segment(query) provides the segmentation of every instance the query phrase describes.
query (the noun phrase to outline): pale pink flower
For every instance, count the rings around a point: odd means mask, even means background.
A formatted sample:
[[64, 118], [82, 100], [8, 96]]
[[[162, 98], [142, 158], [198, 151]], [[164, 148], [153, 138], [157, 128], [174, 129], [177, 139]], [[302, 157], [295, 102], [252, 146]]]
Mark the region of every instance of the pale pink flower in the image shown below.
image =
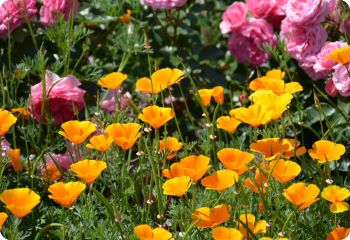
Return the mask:
[[[79, 88], [81, 84], [79, 80], [72, 75], [69, 75], [63, 78], [61, 78], [57, 75], [47, 70], [45, 75], [46, 81], [46, 97], [48, 102], [49, 110], [50, 115], [53, 117], [55, 124], [60, 124], [66, 121], [71, 120], [75, 118], [74, 107], [79, 111], [83, 109], [85, 104], [84, 100], [84, 96], [86, 91]], [[31, 87], [31, 93], [29, 106], [32, 115], [37, 121], [41, 121], [41, 114], [43, 91], [43, 83], [41, 82]], [[44, 115], [44, 123], [46, 123], [45, 114]]]
[[299, 0], [297, 1], [293, 0], [289, 0], [286, 7], [286, 12], [287, 16], [286, 16], [289, 22], [300, 25], [305, 26], [305, 24], [315, 23], [319, 23], [325, 20], [326, 17], [328, 13], [328, 0]]
[[267, 18], [272, 11], [276, 4], [277, 0], [246, 0], [247, 6], [249, 10], [255, 18]]
[[328, 95], [334, 97], [338, 95], [338, 91], [335, 86], [332, 79], [329, 79], [326, 84], [325, 86], [325, 90]]
[[142, 4], [150, 7], [154, 10], [161, 10], [168, 9], [177, 8], [181, 7], [186, 4], [187, 0], [140, 0]]
[[53, 26], [56, 22], [57, 21], [56, 16], [59, 14], [63, 14], [65, 20], [68, 20], [71, 13], [76, 16], [78, 9], [78, 0], [43, 0], [43, 4], [40, 10], [40, 22], [45, 26]]
[[54, 161], [55, 161], [59, 164], [63, 171], [65, 171], [69, 169], [72, 163], [72, 156], [76, 161], [75, 156], [75, 154], [70, 155], [70, 153], [66, 152], [68, 153], [58, 154], [53, 153], [47, 154], [45, 155], [46, 165], [47, 166], [49, 166], [55, 164]]
[[11, 146], [9, 142], [4, 138], [2, 138], [1, 141], [1, 151], [2, 157], [5, 157], [7, 154], [8, 150], [10, 150], [10, 146]]
[[220, 24], [220, 29], [223, 34], [238, 30], [247, 20], [246, 18], [247, 12], [247, 8], [245, 4], [241, 2], [236, 2], [227, 8], [223, 14], [221, 23]]
[[0, 0], [0, 39], [7, 39], [8, 33], [12, 31], [17, 28], [25, 22], [26, 13], [29, 20], [37, 13], [36, 0]]
[[316, 62], [317, 58], [316, 55], [308, 55], [310, 56], [305, 56], [299, 61], [299, 65], [308, 75], [312, 80], [318, 80], [324, 78], [326, 78], [328, 73], [325, 71], [320, 71], [318, 72], [314, 70], [314, 66]]
[[333, 83], [335, 87], [338, 91], [341, 96], [348, 97], [350, 96], [350, 79], [349, 74], [347, 68], [349, 69], [350, 65], [345, 65], [339, 64], [334, 67], [334, 71], [332, 79]]
[[128, 92], [124, 93], [121, 97], [121, 93], [120, 90], [111, 90], [107, 93], [109, 94], [105, 97], [103, 94], [102, 98], [103, 100], [101, 106], [102, 104], [102, 109], [107, 112], [113, 112], [117, 110], [118, 103], [117, 100], [118, 98], [122, 98], [120, 100], [120, 106], [122, 110], [126, 108], [126, 107], [130, 105], [129, 100], [132, 97], [130, 93]]

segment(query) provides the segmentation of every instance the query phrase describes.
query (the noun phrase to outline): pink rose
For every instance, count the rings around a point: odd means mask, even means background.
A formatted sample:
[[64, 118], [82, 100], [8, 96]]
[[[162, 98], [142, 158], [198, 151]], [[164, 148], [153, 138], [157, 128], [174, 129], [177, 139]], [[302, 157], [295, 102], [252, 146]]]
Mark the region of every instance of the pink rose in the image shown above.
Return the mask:
[[140, 0], [142, 4], [150, 7], [154, 10], [163, 9], [161, 10], [168, 9], [177, 8], [181, 7], [186, 4], [187, 0]]
[[11, 32], [25, 22], [25, 14], [27, 11], [28, 19], [32, 18], [37, 12], [36, 5], [36, 0], [2, 0], [0, 3], [0, 39], [6, 39], [8, 35], [8, 32]]
[[338, 2], [336, 1], [338, 0], [328, 0], [328, 17], [333, 21], [337, 23], [339, 22], [340, 15], [341, 13], [340, 8], [337, 7]]
[[241, 2], [235, 2], [225, 10], [222, 17], [222, 21], [220, 24], [220, 28], [222, 33], [225, 34], [234, 31], [238, 29], [246, 22], [247, 8], [245, 4]]
[[275, 4], [267, 19], [275, 28], [280, 28], [282, 20], [286, 17], [286, 7], [288, 0], [275, 0]]
[[263, 48], [265, 44], [276, 46], [276, 37], [273, 31], [272, 25], [262, 19], [250, 19], [247, 23], [243, 25], [240, 31], [236, 33], [232, 33], [229, 39], [228, 43], [228, 47], [233, 56], [237, 59], [238, 62], [242, 63], [246, 61], [255, 66], [257, 66], [268, 61], [270, 57], [268, 53]]
[[341, 32], [349, 34], [350, 32], [350, 18], [346, 18], [348, 19], [345, 19], [343, 23], [341, 25], [340, 30]]
[[326, 84], [325, 86], [325, 90], [328, 95], [332, 97], [334, 97], [338, 95], [338, 91], [335, 86], [332, 79], [329, 79]]
[[53, 26], [56, 22], [56, 15], [59, 14], [63, 14], [65, 20], [68, 20], [71, 12], [75, 15], [77, 14], [78, 8], [78, 0], [43, 0], [43, 4], [40, 10], [40, 22], [45, 26]]
[[[106, 97], [102, 96], [103, 101], [102, 102], [102, 109], [107, 112], [113, 112], [117, 110], [118, 103], [117, 103], [116, 99], [120, 97], [121, 92], [119, 91], [117, 94], [115, 90], [111, 90]], [[131, 94], [128, 92], [127, 92], [121, 96], [120, 104], [121, 109], [125, 109], [126, 107], [130, 105], [129, 100], [130, 98], [131, 100]]]
[[[83, 109], [85, 104], [84, 100], [84, 96], [86, 91], [78, 87], [82, 84], [72, 75], [62, 78], [55, 74], [47, 70], [45, 75], [46, 81], [46, 91], [48, 102], [50, 115], [53, 117], [55, 124], [60, 124], [66, 121], [71, 120], [75, 118], [74, 105], [78, 111]], [[43, 86], [41, 82], [31, 87], [31, 92], [29, 108], [30, 108], [32, 116], [38, 121], [42, 120], [41, 119], [42, 98], [43, 90]], [[44, 122], [46, 123], [45, 115], [44, 117]]]
[[282, 21], [280, 36], [281, 35], [282, 40], [284, 40], [286, 44], [287, 50], [293, 58], [298, 59], [296, 60], [301, 60], [307, 56], [317, 54], [321, 49], [325, 43], [327, 37], [327, 33], [320, 23], [311, 24], [303, 26], [298, 26], [289, 22], [288, 19]]
[[1, 151], [2, 157], [5, 157], [6, 156], [8, 151], [10, 148], [10, 143], [4, 138], [2, 138], [1, 141]]
[[326, 72], [327, 75], [332, 71], [334, 66], [337, 65], [337, 62], [328, 59], [325, 57], [329, 56], [332, 51], [338, 48], [345, 47], [347, 46], [347, 43], [343, 42], [329, 42], [325, 44], [321, 50], [317, 55], [316, 62], [314, 66], [313, 67], [316, 72]]
[[288, 21], [292, 23], [305, 26], [305, 24], [315, 23], [319, 23], [325, 20], [326, 17], [328, 13], [328, 0], [299, 0], [297, 1], [293, 0], [289, 0], [286, 7], [286, 12]]
[[299, 61], [299, 65], [308, 75], [312, 80], [317, 80], [328, 77], [327, 76], [327, 72], [326, 71], [322, 71], [318, 72], [314, 70], [314, 66], [316, 62], [317, 58], [316, 55], [310, 55], [305, 57], [304, 57]]
[[267, 18], [273, 9], [275, 5], [277, 0], [246, 0], [247, 5], [248, 9], [252, 14], [255, 18]]
[[341, 64], [339, 64], [335, 66], [334, 69], [335, 70], [333, 74], [332, 80], [335, 87], [338, 91], [340, 95], [346, 97], [350, 96], [350, 78], [347, 69], [348, 67], [349, 69], [350, 65], [347, 65], [347, 67]]

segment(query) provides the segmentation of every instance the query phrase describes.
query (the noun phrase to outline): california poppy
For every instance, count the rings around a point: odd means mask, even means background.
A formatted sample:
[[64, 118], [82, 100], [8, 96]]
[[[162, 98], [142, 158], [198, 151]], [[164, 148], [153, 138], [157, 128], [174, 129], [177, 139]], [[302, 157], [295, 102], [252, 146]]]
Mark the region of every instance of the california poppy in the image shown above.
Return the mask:
[[160, 140], [160, 145], [159, 150], [165, 152], [166, 156], [166, 159], [170, 160], [174, 158], [177, 152], [182, 149], [183, 145], [177, 138], [173, 137], [167, 137], [166, 139]]
[[233, 228], [219, 227], [215, 227], [212, 232], [212, 236], [214, 240], [243, 240], [243, 236], [241, 232], [238, 230]]
[[287, 161], [280, 159], [279, 160], [271, 161], [269, 164], [269, 170], [272, 171], [272, 176], [280, 183], [285, 183], [292, 180], [301, 173], [301, 169], [300, 165], [292, 161]]
[[4, 212], [0, 212], [0, 230], [2, 230], [3, 225], [7, 219], [8, 217], [8, 215]]
[[81, 121], [74, 120], [63, 123], [61, 126], [62, 127], [64, 131], [59, 131], [58, 133], [66, 138], [71, 142], [78, 145], [84, 142], [86, 139], [91, 133], [95, 132], [96, 128], [94, 124], [92, 122], [88, 121]]
[[255, 174], [255, 181], [250, 178], [245, 179], [244, 181], [244, 185], [254, 192], [256, 193], [260, 193], [265, 194], [267, 189], [267, 185], [266, 187], [267, 181], [267, 176], [265, 173], [258, 169], [256, 169]]
[[120, 72], [113, 72], [109, 74], [108, 74], [100, 79], [98, 82], [98, 83], [101, 87], [109, 89], [114, 90], [120, 87], [124, 81], [128, 78], [128, 75]]
[[230, 216], [231, 207], [230, 205], [222, 204], [223, 205], [218, 205], [211, 209], [207, 207], [202, 207], [195, 210], [192, 214], [192, 222], [198, 227], [202, 228], [209, 227], [213, 227], [218, 225], [224, 222], [229, 220], [231, 215]]
[[107, 166], [106, 162], [102, 161], [94, 160], [81, 160], [71, 165], [71, 170], [82, 180], [90, 184], [91, 183], [96, 179]]
[[350, 228], [340, 227], [341, 226], [337, 227], [332, 231], [329, 233], [326, 239], [327, 240], [345, 240], [350, 234]]
[[30, 112], [24, 108], [13, 108], [10, 110], [14, 113], [19, 113], [20, 116], [26, 118], [28, 118], [30, 116]]
[[98, 134], [100, 135], [93, 136], [89, 141], [90, 143], [86, 145], [87, 148], [94, 149], [101, 152], [104, 152], [108, 150], [113, 142], [113, 139], [107, 134]]
[[14, 169], [17, 173], [22, 172], [23, 167], [22, 164], [20, 157], [20, 149], [12, 149], [8, 151], [9, 158], [11, 162], [11, 164]]
[[19, 218], [21, 218], [25, 216], [30, 213], [35, 206], [39, 204], [40, 200], [40, 196], [29, 188], [16, 188], [14, 189], [9, 189], [4, 191], [0, 196], [0, 200], [5, 204], [7, 209], [14, 215]]
[[286, 153], [292, 152], [295, 149], [293, 145], [289, 140], [290, 139], [270, 138], [267, 138], [256, 141], [256, 142], [251, 144], [250, 147], [251, 151], [258, 152], [264, 155], [266, 160], [270, 161], [278, 158], [282, 156]]
[[201, 184], [207, 189], [212, 190], [216, 190], [221, 192], [229, 188], [235, 184], [239, 180], [239, 176], [236, 172], [231, 170], [224, 169], [216, 172], [206, 177], [201, 180]]
[[131, 23], [131, 19], [132, 11], [129, 9], [127, 9], [127, 13], [119, 17], [119, 20], [124, 24], [129, 24]]
[[343, 64], [347, 64], [350, 60], [350, 46], [348, 46], [344, 47], [338, 48], [332, 51], [329, 56], [326, 57], [327, 59], [332, 60], [338, 63]]
[[53, 181], [61, 178], [62, 176], [62, 174], [55, 164], [51, 164], [47, 166], [42, 170], [42, 174], [45, 180], [48, 181]]
[[345, 153], [345, 149], [344, 145], [340, 144], [337, 144], [327, 140], [319, 140], [312, 145], [312, 149], [308, 150], [309, 155], [314, 159], [317, 159], [319, 163], [326, 163], [330, 161], [337, 160], [339, 160], [341, 156]]
[[248, 233], [250, 237], [248, 238], [253, 238], [253, 236], [251, 235], [246, 227], [247, 226], [254, 234], [255, 235], [261, 233], [266, 233], [266, 221], [264, 220], [259, 220], [257, 223], [255, 216], [252, 214], [242, 214], [239, 216], [239, 220], [245, 224], [246, 226], [240, 223], [238, 225], [240, 231], [243, 235], [243, 236], [245, 240], [248, 236]]
[[48, 196], [48, 197], [57, 203], [64, 207], [69, 208], [71, 207], [81, 193], [85, 190], [86, 186], [84, 183], [77, 181], [79, 182], [70, 182], [66, 183], [60, 182], [55, 183], [49, 186], [48, 191], [52, 194]]
[[212, 87], [213, 92], [212, 95], [216, 103], [222, 105], [224, 102], [224, 88], [221, 86], [217, 86], [213, 88]]
[[120, 147], [124, 150], [127, 150], [131, 148], [139, 138], [141, 135], [140, 131], [141, 127], [141, 125], [137, 123], [115, 123], [108, 126], [107, 125], [106, 131], [111, 138], [113, 139], [114, 143]]
[[143, 109], [141, 113], [138, 116], [139, 119], [147, 123], [156, 129], [161, 127], [175, 116], [175, 111], [171, 108], [161, 107], [157, 106], [153, 105], [155, 106], [149, 106]]
[[220, 161], [227, 169], [235, 171], [236, 173], [240, 175], [247, 171], [248, 170], [248, 166], [247, 165], [254, 159], [254, 155], [250, 153], [242, 151], [237, 149], [231, 148], [224, 148], [217, 152], [217, 156]]
[[9, 130], [13, 124], [15, 124], [17, 120], [17, 118], [12, 114], [8, 111], [6, 110], [0, 109], [0, 137], [4, 136]]
[[191, 178], [187, 176], [179, 176], [181, 177], [176, 177], [168, 180], [164, 183], [162, 187], [163, 189], [163, 193], [164, 195], [181, 197], [182, 196], [187, 193], [191, 185]]
[[217, 128], [222, 129], [232, 134], [233, 133], [235, 132], [237, 128], [237, 127], [242, 123], [233, 117], [227, 116], [222, 116], [217, 119]]
[[274, 114], [265, 107], [257, 104], [253, 104], [247, 108], [243, 107], [239, 108], [233, 112], [230, 111], [230, 116], [232, 112], [233, 116], [233, 117], [242, 122], [250, 125], [253, 127], [258, 127], [261, 125], [265, 125], [269, 123], [272, 119], [272, 115]]
[[140, 240], [173, 240], [172, 235], [170, 232], [163, 228], [158, 227], [154, 229], [152, 229], [149, 225], [145, 224], [141, 224], [143, 225], [139, 225], [134, 228], [134, 232]]
[[299, 182], [299, 183], [292, 184], [291, 186], [286, 189], [285, 189], [283, 194], [286, 199], [301, 210], [302, 210], [309, 207], [314, 203], [320, 199], [317, 197], [320, 192], [320, 190], [316, 185], [312, 184], [307, 185], [303, 182]]
[[330, 185], [323, 190], [321, 194], [321, 197], [332, 203], [330, 207], [331, 212], [335, 213], [339, 213], [347, 211], [349, 208], [349, 204], [345, 201], [349, 196], [350, 198], [350, 192], [347, 188], [343, 188], [336, 185]]
[[213, 92], [213, 90], [211, 89], [200, 89], [199, 91], [198, 89], [198, 94], [201, 100], [202, 105], [205, 106], [209, 106], [210, 104]]

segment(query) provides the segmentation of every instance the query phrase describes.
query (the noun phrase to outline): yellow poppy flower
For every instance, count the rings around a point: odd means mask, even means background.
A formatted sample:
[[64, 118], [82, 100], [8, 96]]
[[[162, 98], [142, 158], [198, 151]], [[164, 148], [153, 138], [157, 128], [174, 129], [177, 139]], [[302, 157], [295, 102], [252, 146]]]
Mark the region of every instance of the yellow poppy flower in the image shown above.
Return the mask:
[[158, 227], [154, 229], [152, 229], [149, 225], [145, 224], [141, 224], [143, 225], [139, 225], [134, 228], [134, 232], [140, 240], [173, 240], [172, 235], [170, 232], [163, 228]]
[[71, 165], [71, 170], [82, 180], [90, 184], [98, 177], [107, 166], [106, 162], [102, 161], [94, 160], [81, 160]]
[[129, 9], [127, 9], [127, 13], [122, 16], [119, 17], [119, 20], [124, 24], [129, 24], [131, 23], [131, 19], [132, 11]]
[[254, 192], [257, 193], [262, 192], [260, 193], [265, 194], [267, 189], [266, 183], [267, 183], [267, 175], [258, 169], [256, 169], [255, 174], [255, 181], [254, 181], [250, 178], [245, 179], [244, 181], [244, 185]]
[[210, 104], [213, 92], [213, 90], [211, 89], [200, 89], [199, 91], [198, 89], [198, 94], [201, 100], [202, 105], [205, 106], [209, 106]]
[[[257, 222], [255, 222], [256, 220], [255, 216], [252, 214], [241, 214], [239, 217], [240, 221], [244, 223], [249, 229], [250, 231], [254, 233], [254, 235], [261, 233], [266, 233], [266, 221], [264, 220], [260, 220]], [[247, 228], [242, 224], [238, 223], [239, 231], [243, 234], [243, 238], [246, 239], [248, 236], [249, 233], [249, 238], [252, 239], [253, 237], [249, 232]]]
[[92, 133], [96, 131], [96, 127], [95, 126], [92, 122], [88, 121], [81, 121], [74, 120], [63, 123], [61, 126], [62, 127], [64, 131], [59, 131], [58, 133], [66, 138], [71, 142], [78, 145], [84, 142], [88, 136]]
[[332, 60], [338, 63], [343, 64], [347, 64], [350, 60], [350, 46], [346, 46], [348, 47], [344, 47], [338, 48], [336, 49], [331, 52], [330, 51], [330, 55], [326, 57], [327, 59]]
[[15, 116], [8, 111], [6, 110], [0, 109], [0, 137], [2, 137], [8, 132], [12, 125], [13, 125], [16, 123], [17, 119]]
[[187, 176], [183, 176], [179, 177], [176, 177], [168, 180], [164, 183], [162, 187], [163, 189], [163, 193], [164, 195], [181, 197], [182, 196], [187, 193], [191, 185], [191, 178]]
[[113, 90], [115, 90], [121, 86], [124, 81], [129, 77], [127, 76], [129, 75], [118, 72], [113, 72], [103, 77], [98, 81], [98, 85], [102, 86], [101, 87]]
[[327, 140], [319, 140], [312, 145], [312, 149], [308, 150], [309, 155], [314, 159], [317, 159], [319, 163], [326, 163], [330, 161], [332, 161], [339, 160], [341, 156], [345, 153], [345, 149], [344, 145], [340, 144], [337, 144]]
[[222, 116], [217, 119], [217, 127], [218, 129], [222, 129], [232, 134], [233, 133], [235, 132], [237, 128], [237, 127], [242, 123], [233, 117], [227, 116]]
[[329, 233], [326, 239], [327, 240], [345, 240], [350, 234], [350, 228], [340, 227], [341, 226], [337, 227], [332, 231]]
[[232, 117], [231, 113], [233, 113], [233, 117], [242, 122], [248, 124], [253, 127], [258, 127], [261, 125], [265, 125], [269, 123], [272, 119], [272, 115], [274, 114], [265, 107], [257, 104], [253, 104], [247, 108], [243, 107], [239, 108], [233, 112], [231, 109], [230, 114]]
[[296, 162], [281, 160], [282, 159], [278, 160], [272, 161], [269, 164], [269, 170], [272, 171], [272, 176], [280, 183], [285, 183], [290, 181], [300, 174], [301, 170], [301, 168], [299, 164], [295, 163]]
[[270, 138], [266, 138], [256, 141], [257, 142], [251, 144], [250, 147], [251, 151], [260, 153], [264, 155], [267, 161], [274, 160], [282, 156], [285, 156], [285, 153], [288, 153], [288, 156], [295, 148], [295, 147], [290, 140], [291, 139]]
[[143, 109], [141, 113], [138, 116], [139, 119], [147, 123], [156, 129], [162, 127], [162, 126], [173, 118], [174, 118], [175, 114], [174, 110], [171, 108], [160, 107], [153, 105], [155, 106], [149, 106]]
[[217, 86], [211, 89], [213, 90], [212, 95], [216, 103], [222, 105], [224, 102], [224, 88], [221, 86]]
[[314, 203], [320, 199], [317, 197], [320, 192], [320, 190], [316, 185], [312, 184], [307, 185], [304, 183], [300, 182], [298, 183], [292, 184], [291, 186], [286, 189], [285, 189], [283, 194], [286, 199], [301, 210], [302, 210], [309, 207]]
[[49, 164], [42, 172], [42, 174], [45, 180], [48, 181], [53, 181], [61, 178], [62, 176], [61, 172], [60, 171], [55, 164]]
[[19, 113], [19, 115], [25, 118], [28, 118], [30, 116], [30, 112], [24, 108], [14, 108], [10, 110], [14, 113]]
[[137, 123], [124, 123], [126, 124], [119, 123], [115, 123], [108, 126], [107, 127], [105, 131], [107, 132], [109, 136], [113, 139], [114, 143], [120, 147], [124, 150], [127, 150], [134, 146], [135, 142], [138, 140], [141, 135], [140, 131], [141, 127], [141, 125]]
[[220, 170], [206, 177], [201, 180], [201, 184], [207, 189], [211, 190], [215, 190], [221, 192], [233, 186], [239, 179], [239, 175], [235, 172], [231, 170], [223, 169], [225, 170]]
[[40, 200], [40, 196], [29, 188], [16, 188], [14, 189], [9, 189], [4, 191], [0, 196], [0, 200], [5, 204], [7, 209], [14, 215], [18, 218], [21, 218], [32, 212], [32, 210], [35, 206], [39, 204]]
[[52, 194], [48, 196], [48, 197], [57, 203], [64, 207], [69, 208], [71, 207], [81, 193], [85, 190], [86, 186], [84, 183], [77, 181], [79, 182], [67, 182], [69, 183], [58, 182], [49, 186], [48, 191]]
[[350, 192], [347, 188], [343, 188], [336, 185], [330, 185], [323, 190], [321, 194], [321, 197], [332, 203], [330, 207], [331, 212], [335, 213], [339, 213], [347, 211], [349, 208], [349, 204], [345, 201], [349, 196], [350, 198]]
[[113, 142], [113, 139], [107, 134], [101, 134], [99, 135], [93, 136], [89, 141], [90, 143], [86, 145], [87, 148], [94, 149], [101, 152], [104, 152], [108, 150]]
[[8, 215], [4, 212], [0, 212], [0, 230], [2, 230], [3, 225], [7, 219], [8, 217]]
[[22, 164], [20, 157], [20, 149], [12, 149], [8, 151], [9, 158], [14, 169], [17, 173], [22, 172], [23, 167]]
[[220, 161], [224, 166], [226, 168], [234, 171], [238, 174], [241, 175], [248, 170], [248, 166], [247, 165], [254, 159], [254, 155], [237, 149], [231, 148], [224, 148], [217, 152], [217, 156]]
[[170, 160], [174, 158], [177, 152], [182, 149], [183, 145], [177, 138], [173, 137], [168, 137], [168, 138], [161, 140], [160, 141], [160, 151], [161, 151], [165, 152], [166, 156], [166, 159]]
[[215, 227], [212, 232], [212, 236], [214, 240], [243, 240], [243, 236], [241, 232], [238, 230], [233, 228], [219, 227]]
[[216, 226], [224, 222], [229, 220], [231, 215], [230, 216], [231, 207], [230, 205], [222, 204], [223, 205], [218, 205], [211, 209], [207, 207], [202, 207], [195, 210], [192, 214], [192, 223], [194, 223], [197, 227], [201, 228], [212, 227]]

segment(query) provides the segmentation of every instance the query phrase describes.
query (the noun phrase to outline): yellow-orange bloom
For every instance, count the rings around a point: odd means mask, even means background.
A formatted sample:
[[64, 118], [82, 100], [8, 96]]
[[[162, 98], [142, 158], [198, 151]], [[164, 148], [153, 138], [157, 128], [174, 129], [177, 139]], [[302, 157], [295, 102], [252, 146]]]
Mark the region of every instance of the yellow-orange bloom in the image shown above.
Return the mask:
[[127, 9], [127, 13], [122, 16], [119, 17], [119, 19], [122, 23], [127, 24], [131, 23], [131, 19], [132, 11], [129, 9]]
[[347, 211], [349, 208], [349, 204], [345, 201], [349, 196], [350, 198], [350, 192], [347, 188], [343, 188], [336, 185], [332, 185], [327, 187], [323, 190], [321, 194], [322, 198], [323, 198], [332, 203], [330, 207], [331, 212], [335, 213], [339, 213]]
[[91, 183], [98, 177], [107, 166], [106, 162], [102, 161], [94, 160], [81, 160], [71, 165], [71, 170], [82, 180], [90, 184]]
[[86, 186], [84, 183], [77, 181], [79, 182], [67, 182], [69, 183], [58, 182], [49, 186], [48, 191], [52, 194], [48, 196], [48, 197], [57, 203], [64, 207], [69, 208], [71, 207], [81, 193], [85, 190]]
[[267, 177], [265, 173], [262, 173], [258, 168], [255, 173], [255, 181], [254, 181], [250, 178], [245, 179], [244, 184], [247, 187], [254, 192], [257, 193], [262, 192], [260, 193], [265, 194], [267, 189], [267, 185], [266, 187], [267, 181]]
[[0, 196], [0, 200], [5, 204], [7, 209], [14, 215], [19, 218], [21, 218], [25, 216], [30, 213], [35, 206], [39, 204], [40, 200], [40, 196], [29, 188], [16, 188], [14, 189], [9, 189], [4, 191]]
[[292, 161], [287, 161], [283, 160], [279, 160], [271, 161], [269, 164], [269, 170], [272, 171], [272, 176], [280, 183], [285, 183], [292, 180], [301, 173], [301, 169], [300, 165]]
[[224, 102], [224, 88], [221, 86], [217, 86], [211, 89], [202, 89], [198, 90], [198, 94], [200, 98], [203, 105], [205, 106], [209, 106], [211, 101], [212, 96], [213, 97], [216, 103], [222, 105]]
[[30, 116], [30, 112], [24, 108], [14, 108], [10, 110], [14, 113], [19, 113], [19, 115], [25, 118], [28, 118]]
[[206, 189], [212, 190], [216, 190], [221, 192], [229, 188], [235, 184], [239, 180], [239, 176], [236, 172], [231, 170], [224, 169], [216, 172], [206, 177], [201, 180], [201, 184], [206, 187]]
[[180, 197], [187, 193], [191, 185], [191, 178], [187, 176], [180, 176], [182, 177], [177, 177], [167, 180], [162, 186], [163, 190], [163, 194], [166, 195], [172, 196], [176, 196]]
[[93, 136], [89, 141], [90, 143], [86, 145], [87, 148], [94, 149], [101, 152], [104, 152], [108, 150], [113, 142], [113, 139], [107, 134], [101, 134], [99, 135]]
[[92, 122], [88, 121], [83, 121], [71, 120], [73, 121], [68, 121], [62, 124], [61, 127], [62, 127], [64, 131], [59, 131], [58, 133], [66, 138], [71, 142], [78, 145], [84, 142], [88, 136], [96, 130], [95, 126]]
[[174, 158], [177, 152], [182, 149], [183, 145], [177, 138], [173, 137], [167, 137], [166, 139], [160, 140], [160, 151], [166, 152], [165, 153], [166, 155], [166, 159], [170, 160]]
[[194, 155], [190, 155], [182, 159], [181, 160], [180, 162], [172, 164], [169, 169], [164, 169], [163, 172], [163, 176], [170, 179], [176, 177], [185, 176], [189, 176], [193, 182], [197, 183], [196, 182], [203, 177], [203, 175], [211, 168], [210, 164], [209, 166], [210, 158], [202, 155], [198, 156]]
[[[259, 221], [255, 223], [256, 219], [254, 215], [252, 214], [241, 214], [239, 217], [240, 221], [244, 223], [250, 230], [250, 231], [254, 233], [254, 235], [261, 233], [266, 233], [266, 221], [264, 220], [259, 220]], [[248, 236], [249, 233], [249, 238], [252, 239], [253, 237], [249, 232], [247, 228], [242, 224], [239, 223], [238, 226], [240, 231], [243, 235], [243, 236], [245, 240]]]
[[238, 174], [240, 175], [247, 171], [248, 170], [248, 166], [247, 165], [254, 159], [254, 155], [237, 149], [231, 148], [224, 148], [217, 152], [217, 156], [220, 161], [224, 166], [226, 168], [234, 171]]
[[16, 123], [17, 119], [15, 116], [8, 111], [6, 110], [0, 109], [0, 137], [4, 136], [8, 131], [11, 127], [12, 125]]
[[238, 230], [233, 228], [219, 227], [215, 227], [212, 232], [212, 236], [214, 240], [243, 240], [243, 236], [241, 232]]
[[217, 119], [217, 128], [222, 129], [232, 134], [233, 133], [235, 132], [237, 128], [237, 127], [242, 123], [233, 117], [227, 116], [222, 116]]
[[341, 156], [345, 153], [345, 149], [344, 145], [340, 144], [337, 144], [327, 140], [319, 140], [312, 145], [312, 149], [307, 150], [309, 154], [313, 159], [317, 159], [319, 163], [327, 163], [327, 162], [335, 160], [339, 160]]
[[286, 189], [285, 189], [283, 194], [286, 199], [301, 210], [307, 208], [314, 203], [320, 199], [317, 197], [320, 192], [320, 190], [317, 186], [313, 184], [309, 184], [308, 186], [304, 183], [303, 182], [299, 182], [299, 183], [292, 184], [291, 186]]
[[20, 149], [12, 149], [8, 151], [9, 158], [14, 169], [17, 173], [22, 172], [23, 167], [22, 164], [20, 157]]
[[257, 152], [260, 153], [264, 155], [266, 160], [268, 161], [276, 159], [282, 156], [288, 155], [288, 157], [293, 156], [292, 152], [295, 148], [294, 144], [294, 140], [290, 139], [270, 138], [266, 138], [257, 141], [254, 143], [252, 143], [250, 147], [251, 151]]
[[114, 90], [120, 87], [124, 81], [129, 77], [127, 76], [129, 75], [118, 72], [113, 72], [103, 77], [98, 81], [98, 85], [102, 86], [101, 87], [109, 89]]
[[[253, 127], [258, 127], [261, 125], [265, 125], [269, 123], [272, 119], [272, 115], [274, 114], [265, 107], [257, 104], [253, 104], [247, 108], [243, 107], [239, 108], [236, 110], [232, 112], [234, 117], [238, 120], [244, 123], [248, 124]], [[232, 109], [229, 114], [232, 116], [231, 113]]]
[[7, 219], [8, 217], [8, 215], [4, 212], [0, 212], [0, 230], [2, 230], [3, 225]]
[[62, 176], [62, 174], [55, 164], [49, 164], [44, 170], [43, 168], [42, 174], [45, 180], [48, 181], [53, 181], [61, 178]]
[[231, 207], [230, 205], [222, 204], [223, 205], [218, 205], [211, 209], [207, 207], [202, 207], [195, 210], [192, 214], [192, 222], [198, 227], [202, 228], [209, 227], [213, 227], [218, 225], [230, 219], [231, 214], [230, 216]]
[[148, 93], [152, 93], [156, 94], [161, 92], [163, 90], [179, 82], [184, 78], [184, 72], [176, 68], [172, 69], [168, 68], [163, 68], [153, 73], [150, 80], [147, 76], [137, 80], [136, 85], [136, 89], [142, 92]]
[[156, 129], [161, 127], [175, 116], [175, 111], [171, 108], [161, 107], [153, 105], [154, 106], [149, 106], [143, 109], [141, 113], [138, 116], [139, 119], [147, 123]]
[[344, 47], [338, 48], [332, 51], [329, 56], [326, 57], [327, 59], [332, 60], [338, 63], [343, 64], [347, 64], [350, 60], [350, 46], [348, 46]]
[[141, 135], [140, 131], [141, 127], [141, 125], [137, 123], [127, 123], [123, 124], [119, 123], [115, 123], [110, 125], [106, 128], [106, 131], [111, 138], [113, 139], [114, 143], [120, 147], [124, 150], [130, 149], [135, 143]]
[[222, 105], [224, 102], [224, 88], [221, 86], [217, 86], [213, 88], [212, 87], [213, 92], [212, 95], [216, 103]]
[[158, 227], [154, 229], [152, 229], [149, 225], [145, 224], [141, 224], [143, 225], [139, 225], [134, 228], [134, 232], [140, 240], [173, 240], [172, 235], [170, 232], [163, 228]]
[[338, 227], [329, 233], [326, 240], [345, 240], [350, 234], [350, 228]]

